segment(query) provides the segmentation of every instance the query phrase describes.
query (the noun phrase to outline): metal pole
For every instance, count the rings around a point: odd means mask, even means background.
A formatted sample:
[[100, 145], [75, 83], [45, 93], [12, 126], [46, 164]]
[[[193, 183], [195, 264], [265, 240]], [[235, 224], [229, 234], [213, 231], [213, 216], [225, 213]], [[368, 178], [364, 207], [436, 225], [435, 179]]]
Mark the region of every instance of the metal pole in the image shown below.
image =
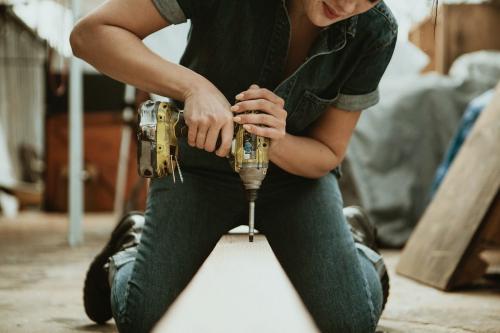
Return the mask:
[[121, 140], [120, 148], [117, 171], [117, 177], [115, 191], [114, 210], [115, 218], [119, 219], [121, 215], [125, 213], [124, 209], [125, 205], [125, 193], [127, 182], [129, 155], [131, 143], [132, 130], [130, 126], [130, 123], [134, 115], [134, 111], [130, 106], [135, 102], [135, 87], [126, 84], [124, 99], [126, 105], [122, 113], [123, 122]]
[[[83, 243], [82, 221], [83, 219], [83, 123], [82, 76], [82, 65], [80, 60], [73, 56], [71, 59], [70, 73], [69, 116], [69, 135], [70, 137], [69, 144], [69, 222], [68, 241], [71, 247]], [[72, 0], [73, 23], [77, 21], [80, 15], [80, 0]]]

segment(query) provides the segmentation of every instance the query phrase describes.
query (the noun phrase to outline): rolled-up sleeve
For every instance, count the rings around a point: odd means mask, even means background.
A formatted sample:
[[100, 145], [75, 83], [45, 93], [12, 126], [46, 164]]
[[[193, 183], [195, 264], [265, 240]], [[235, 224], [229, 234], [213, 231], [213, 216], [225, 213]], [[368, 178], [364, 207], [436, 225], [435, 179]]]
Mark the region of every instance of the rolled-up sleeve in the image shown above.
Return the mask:
[[159, 12], [169, 23], [173, 24], [177, 24], [184, 23], [191, 16], [189, 2], [180, 0], [152, 0], [155, 6]]
[[340, 90], [340, 94], [333, 104], [334, 107], [349, 111], [360, 111], [370, 107], [378, 103], [380, 98], [378, 88], [381, 79], [392, 57], [396, 43], [396, 36], [392, 41], [387, 45], [365, 55], [358, 64], [355, 69]]

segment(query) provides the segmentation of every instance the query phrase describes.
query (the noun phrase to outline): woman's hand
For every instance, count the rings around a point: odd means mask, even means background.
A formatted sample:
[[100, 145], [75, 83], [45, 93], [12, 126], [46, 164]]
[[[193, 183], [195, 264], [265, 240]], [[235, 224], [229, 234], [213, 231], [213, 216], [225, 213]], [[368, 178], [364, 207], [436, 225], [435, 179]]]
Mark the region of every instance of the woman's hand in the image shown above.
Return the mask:
[[233, 123], [233, 116], [230, 110], [230, 104], [225, 97], [217, 88], [212, 85], [207, 83], [193, 89], [187, 93], [185, 98], [184, 113], [185, 121], [188, 128], [188, 145], [211, 152], [215, 151], [218, 138], [221, 137], [221, 143], [215, 154], [223, 158], [229, 154], [233, 137], [234, 126]]
[[[237, 115], [232, 119], [237, 123], [242, 125], [250, 133], [269, 138], [276, 142], [284, 137], [286, 133], [286, 121], [287, 113], [284, 109], [285, 102], [283, 99], [267, 89], [261, 88], [256, 85], [252, 85], [248, 90], [241, 93], [236, 96], [238, 102], [230, 109]], [[245, 111], [257, 110], [263, 112], [258, 114], [244, 114]]]

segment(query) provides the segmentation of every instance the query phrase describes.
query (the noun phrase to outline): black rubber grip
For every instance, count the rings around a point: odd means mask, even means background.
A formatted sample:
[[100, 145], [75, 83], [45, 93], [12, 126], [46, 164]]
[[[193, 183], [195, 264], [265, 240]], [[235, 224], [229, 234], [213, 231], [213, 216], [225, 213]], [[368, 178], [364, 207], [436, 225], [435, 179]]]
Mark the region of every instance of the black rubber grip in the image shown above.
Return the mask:
[[[179, 117], [179, 119], [176, 125], [175, 130], [176, 137], [181, 138], [187, 138], [188, 134], [188, 127], [185, 122], [184, 116], [182, 112], [180, 112]], [[220, 134], [217, 140], [216, 147], [217, 150], [221, 145], [222, 140], [220, 136]]]
[[175, 129], [175, 133], [178, 138], [186, 138], [188, 135], [188, 126], [186, 125], [184, 117], [182, 112], [180, 112], [179, 115], [179, 119], [176, 125]]

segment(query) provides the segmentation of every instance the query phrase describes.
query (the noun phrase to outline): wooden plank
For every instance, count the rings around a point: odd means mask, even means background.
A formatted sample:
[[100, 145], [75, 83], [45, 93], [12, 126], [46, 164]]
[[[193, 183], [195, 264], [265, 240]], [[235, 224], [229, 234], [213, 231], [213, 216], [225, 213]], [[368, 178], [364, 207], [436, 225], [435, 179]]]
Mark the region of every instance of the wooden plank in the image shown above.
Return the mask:
[[484, 219], [480, 229], [477, 233], [459, 264], [452, 277], [449, 285], [458, 287], [466, 285], [481, 278], [486, 272], [489, 265], [487, 261], [481, 257], [481, 253], [487, 249], [495, 241], [499, 241], [496, 238], [500, 231], [500, 190], [497, 194], [495, 199]]
[[436, 31], [436, 47], [435, 51], [436, 61], [436, 70], [441, 73], [447, 74], [455, 59], [466, 53], [482, 50], [500, 50], [500, 39], [495, 32], [500, 30], [500, 5], [483, 3], [484, 4], [447, 4], [440, 6], [438, 13], [438, 23]]
[[435, 197], [427, 209], [407, 244], [397, 268], [397, 272], [427, 284], [443, 289], [451, 289], [450, 281], [479, 228], [500, 187], [500, 84], [491, 103], [482, 113], [456, 158]]
[[313, 333], [318, 331], [312, 319], [273, 253], [264, 235], [257, 235], [254, 243], [249, 243], [247, 235], [227, 235], [222, 237], [217, 246], [188, 286], [171, 307], [154, 331], [156, 333], [199, 333], [232, 333], [275, 332], [300, 333], [304, 332]]

